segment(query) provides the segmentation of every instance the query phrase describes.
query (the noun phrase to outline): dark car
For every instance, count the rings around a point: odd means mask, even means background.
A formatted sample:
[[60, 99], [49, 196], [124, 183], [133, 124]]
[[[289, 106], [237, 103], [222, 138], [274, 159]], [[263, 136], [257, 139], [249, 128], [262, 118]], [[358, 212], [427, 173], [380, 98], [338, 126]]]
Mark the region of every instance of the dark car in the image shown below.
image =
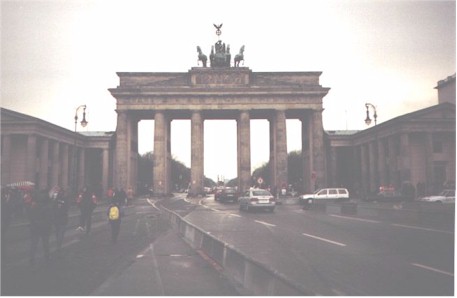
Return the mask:
[[365, 201], [394, 202], [402, 201], [406, 200], [406, 197], [400, 192], [396, 191], [393, 187], [389, 186], [381, 186], [378, 193], [373, 195], [368, 195], [365, 199]]
[[228, 187], [224, 187], [226, 188], [219, 188], [216, 190], [215, 197], [215, 201], [219, 201], [224, 202], [229, 201], [233, 202], [237, 202], [238, 200], [239, 195], [236, 189], [237, 188]]

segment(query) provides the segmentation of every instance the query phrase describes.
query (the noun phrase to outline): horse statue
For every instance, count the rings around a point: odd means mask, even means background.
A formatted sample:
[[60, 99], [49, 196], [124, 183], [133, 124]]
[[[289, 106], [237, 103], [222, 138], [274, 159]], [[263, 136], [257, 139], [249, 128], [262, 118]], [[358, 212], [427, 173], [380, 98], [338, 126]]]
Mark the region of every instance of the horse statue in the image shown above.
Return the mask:
[[239, 54], [235, 55], [234, 62], [234, 67], [239, 67], [240, 60], [241, 62], [242, 60], [244, 64], [244, 44], [240, 49]]
[[207, 56], [204, 54], [203, 53], [200, 47], [198, 45], [197, 47], [198, 57], [198, 61], [202, 61], [203, 67], [207, 67]]

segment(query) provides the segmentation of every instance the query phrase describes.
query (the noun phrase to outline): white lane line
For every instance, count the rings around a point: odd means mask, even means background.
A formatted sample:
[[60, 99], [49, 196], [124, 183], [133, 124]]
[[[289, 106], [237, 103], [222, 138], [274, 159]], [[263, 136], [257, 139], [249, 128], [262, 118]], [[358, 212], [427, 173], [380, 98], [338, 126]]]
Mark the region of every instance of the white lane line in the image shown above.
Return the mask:
[[365, 219], [352, 217], [343, 216], [332, 214], [331, 215], [331, 216], [339, 218], [353, 220], [365, 222], [374, 223], [381, 223], [378, 221]]
[[255, 222], [268, 226], [275, 227], [276, 225], [261, 221], [257, 220], [255, 220]]
[[242, 217], [240, 215], [236, 214], [234, 214], [230, 213], [229, 216], [240, 217]]
[[347, 245], [339, 242], [338, 242], [327, 239], [312, 235], [304, 233], [302, 233], [302, 235], [319, 240], [333, 244], [340, 246], [345, 246]]
[[411, 263], [411, 265], [425, 269], [439, 273], [453, 277], [455, 275], [452, 273], [444, 271], [434, 268], [420, 264], [416, 263]]
[[413, 226], [398, 224], [391, 224], [391, 225], [399, 227], [414, 229], [422, 230], [427, 231], [438, 232], [450, 234], [454, 234], [455, 233], [450, 231], [438, 230], [434, 229], [426, 228], [421, 227]]

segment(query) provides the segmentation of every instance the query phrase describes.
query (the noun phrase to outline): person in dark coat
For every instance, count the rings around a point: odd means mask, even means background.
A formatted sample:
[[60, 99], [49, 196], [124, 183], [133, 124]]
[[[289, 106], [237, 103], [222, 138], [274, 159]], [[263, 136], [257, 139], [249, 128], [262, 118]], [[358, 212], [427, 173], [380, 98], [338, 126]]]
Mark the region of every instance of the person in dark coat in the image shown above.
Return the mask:
[[14, 210], [14, 207], [12, 199], [11, 191], [12, 190], [4, 188], [6, 189], [2, 189], [1, 198], [1, 250], [2, 260], [6, 255], [6, 245], [7, 241], [6, 237], [6, 233], [10, 225], [12, 219], [12, 215]]
[[124, 189], [119, 187], [115, 193], [115, 199], [118, 203], [122, 205], [122, 204], [126, 204], [127, 196], [127, 195]]
[[69, 208], [68, 199], [63, 190], [59, 188], [56, 192], [55, 197], [53, 202], [54, 224], [55, 228], [56, 242], [57, 250], [61, 249], [68, 221], [68, 210]]
[[89, 191], [87, 187], [85, 187], [82, 192], [80, 201], [78, 202], [81, 213], [80, 221], [80, 225], [78, 228], [78, 230], [87, 232], [86, 233], [88, 235], [91, 229], [92, 213], [96, 206], [96, 199], [95, 195], [91, 192]]
[[45, 260], [48, 262], [50, 258], [49, 244], [49, 240], [52, 228], [53, 220], [53, 213], [51, 201], [47, 190], [42, 190], [35, 197], [35, 201], [31, 204], [30, 209], [30, 217], [31, 239], [31, 247], [30, 262], [33, 266], [35, 262], [35, 257], [38, 246], [39, 241], [41, 240], [43, 247]]

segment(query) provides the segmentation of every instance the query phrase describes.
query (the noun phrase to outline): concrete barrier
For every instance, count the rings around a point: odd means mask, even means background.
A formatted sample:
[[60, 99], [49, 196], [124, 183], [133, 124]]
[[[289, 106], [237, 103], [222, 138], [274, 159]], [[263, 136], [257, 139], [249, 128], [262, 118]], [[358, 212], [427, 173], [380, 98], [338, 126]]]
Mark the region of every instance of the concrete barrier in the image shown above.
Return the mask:
[[315, 295], [310, 291], [306, 290], [302, 285], [290, 280], [284, 275], [270, 267], [257, 261], [225, 242], [206, 232], [194, 225], [190, 223], [173, 211], [161, 206], [161, 210], [164, 211], [165, 216], [173, 227], [178, 230], [185, 240], [195, 249], [204, 253], [219, 265], [221, 266], [223, 274], [237, 286], [242, 295], [252, 295], [269, 296], [271, 295], [284, 296]]

